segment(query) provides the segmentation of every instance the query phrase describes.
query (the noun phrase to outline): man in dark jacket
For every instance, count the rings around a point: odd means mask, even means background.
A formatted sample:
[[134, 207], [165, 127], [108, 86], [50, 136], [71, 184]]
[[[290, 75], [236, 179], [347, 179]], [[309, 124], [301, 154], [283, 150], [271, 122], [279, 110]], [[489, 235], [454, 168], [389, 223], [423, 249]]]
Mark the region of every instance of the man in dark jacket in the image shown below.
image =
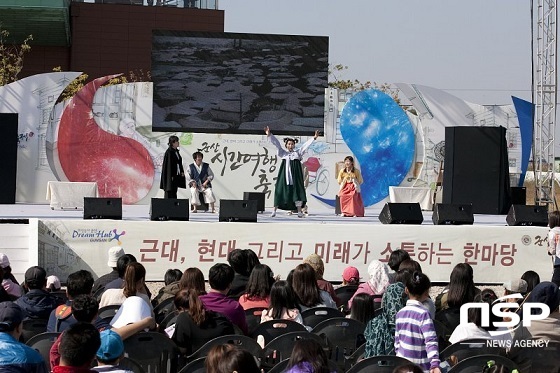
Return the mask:
[[59, 305], [63, 303], [63, 300], [53, 295], [46, 291], [47, 275], [45, 270], [41, 267], [37, 266], [33, 266], [28, 269], [25, 274], [25, 281], [24, 285], [29, 291], [21, 297], [17, 299], [15, 303], [24, 311], [24, 319], [43, 319], [48, 320], [50, 313]]

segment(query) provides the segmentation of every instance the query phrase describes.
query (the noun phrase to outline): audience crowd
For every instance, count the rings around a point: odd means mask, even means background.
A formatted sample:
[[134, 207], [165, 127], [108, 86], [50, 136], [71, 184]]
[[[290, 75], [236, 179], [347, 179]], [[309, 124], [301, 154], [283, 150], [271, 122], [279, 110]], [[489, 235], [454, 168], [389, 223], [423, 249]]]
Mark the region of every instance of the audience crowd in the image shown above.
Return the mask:
[[[144, 331], [161, 332], [176, 345], [183, 362], [208, 342], [219, 336], [238, 334], [250, 336], [264, 348], [266, 344], [263, 335], [254, 335], [255, 326], [250, 326], [249, 313], [258, 308], [261, 323], [273, 320], [286, 320], [300, 324], [311, 332], [314, 325], [306, 325], [306, 310], [331, 307], [363, 327], [362, 354], [357, 360], [383, 355], [402, 357], [410, 363], [395, 368], [395, 372], [444, 372], [462, 359], [459, 352], [450, 357], [444, 351], [448, 346], [472, 339], [494, 341], [504, 347], [504, 355], [521, 366], [530, 362], [531, 356], [518, 341], [541, 340], [560, 345], [560, 292], [556, 282], [542, 281], [534, 270], [516, 274], [504, 284], [504, 293], [511, 305], [501, 317], [484, 314], [485, 305], [491, 308], [498, 298], [494, 291], [476, 286], [472, 267], [465, 263], [458, 263], [449, 275], [449, 283], [433, 300], [430, 296], [431, 281], [418, 264], [403, 250], [393, 251], [387, 263], [375, 259], [369, 264], [367, 276], [362, 283], [359, 271], [354, 267], [345, 267], [341, 274], [342, 284], [338, 286], [324, 279], [324, 262], [318, 254], [312, 254], [292, 270], [286, 279], [275, 278], [272, 267], [261, 263], [253, 251], [236, 249], [230, 252], [226, 263], [213, 264], [206, 276], [198, 268], [170, 269], [163, 275], [165, 285], [152, 297], [145, 283], [146, 269], [119, 246], [108, 250], [108, 266], [111, 271], [95, 280], [88, 270], [80, 270], [69, 275], [61, 291], [61, 281], [38, 266], [28, 268], [21, 286], [12, 274], [8, 257], [0, 253], [0, 275], [3, 279], [0, 289], [0, 371], [55, 372], [130, 372], [119, 367], [126, 354], [126, 339]], [[206, 372], [261, 372], [264, 368], [257, 356], [236, 345], [215, 345], [205, 355]], [[312, 338], [295, 340], [285, 372], [334, 372], [331, 357], [324, 345]], [[51, 347], [48, 361], [24, 342], [27, 320], [45, 320], [44, 332], [58, 333]], [[496, 327], [495, 323], [524, 316], [523, 307], [536, 302], [546, 304], [551, 314], [514, 329]], [[461, 307], [467, 303], [482, 304], [468, 309], [468, 323], [461, 323]], [[491, 371], [510, 371], [495, 362], [489, 362], [480, 370]], [[350, 287], [354, 293], [344, 299], [339, 291]], [[115, 312], [109, 317], [99, 312], [109, 308]]]

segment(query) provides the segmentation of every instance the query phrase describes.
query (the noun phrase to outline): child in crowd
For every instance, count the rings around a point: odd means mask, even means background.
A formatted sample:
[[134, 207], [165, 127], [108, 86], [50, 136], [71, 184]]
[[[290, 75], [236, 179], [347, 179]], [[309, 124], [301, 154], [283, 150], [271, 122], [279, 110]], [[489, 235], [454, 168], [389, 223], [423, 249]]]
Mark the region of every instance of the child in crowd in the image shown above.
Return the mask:
[[440, 373], [440, 364], [438, 348], [438, 338], [436, 334], [435, 328], [429, 312], [422, 304], [429, 296], [429, 291], [431, 283], [428, 277], [424, 273], [414, 272], [412, 276], [407, 280], [405, 291], [409, 298], [405, 307], [400, 310], [396, 316], [395, 347], [395, 351], [397, 356], [405, 358], [418, 365], [426, 372], [435, 373]]

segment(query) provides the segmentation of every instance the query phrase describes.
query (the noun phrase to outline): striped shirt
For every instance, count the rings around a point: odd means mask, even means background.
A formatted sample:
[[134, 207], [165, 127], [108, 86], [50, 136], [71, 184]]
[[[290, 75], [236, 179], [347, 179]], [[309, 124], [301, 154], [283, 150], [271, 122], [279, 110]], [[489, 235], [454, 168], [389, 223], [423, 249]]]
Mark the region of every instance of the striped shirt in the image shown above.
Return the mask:
[[414, 300], [408, 300], [405, 307], [400, 310], [396, 316], [395, 347], [395, 351], [397, 356], [405, 358], [418, 365], [426, 372], [434, 368], [439, 367], [440, 362], [438, 348], [438, 340], [433, 322], [427, 309], [423, 306], [421, 302]]

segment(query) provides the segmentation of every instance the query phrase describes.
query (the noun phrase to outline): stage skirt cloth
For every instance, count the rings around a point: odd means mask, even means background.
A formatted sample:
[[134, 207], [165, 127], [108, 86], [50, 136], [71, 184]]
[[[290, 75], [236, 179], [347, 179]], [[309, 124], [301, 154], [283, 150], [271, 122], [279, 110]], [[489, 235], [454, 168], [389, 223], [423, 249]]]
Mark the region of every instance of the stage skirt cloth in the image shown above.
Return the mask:
[[341, 211], [343, 215], [351, 216], [364, 217], [364, 206], [361, 194], [357, 192], [354, 183], [346, 183], [344, 187], [339, 191], [339, 195]]
[[278, 207], [279, 209], [292, 211], [297, 209], [295, 202], [300, 200], [304, 206], [306, 202], [306, 193], [304, 185], [302, 164], [300, 160], [290, 160], [290, 165], [292, 176], [293, 185], [287, 185], [285, 174], [286, 162], [288, 160], [283, 159], [281, 163], [275, 187], [274, 206]]

